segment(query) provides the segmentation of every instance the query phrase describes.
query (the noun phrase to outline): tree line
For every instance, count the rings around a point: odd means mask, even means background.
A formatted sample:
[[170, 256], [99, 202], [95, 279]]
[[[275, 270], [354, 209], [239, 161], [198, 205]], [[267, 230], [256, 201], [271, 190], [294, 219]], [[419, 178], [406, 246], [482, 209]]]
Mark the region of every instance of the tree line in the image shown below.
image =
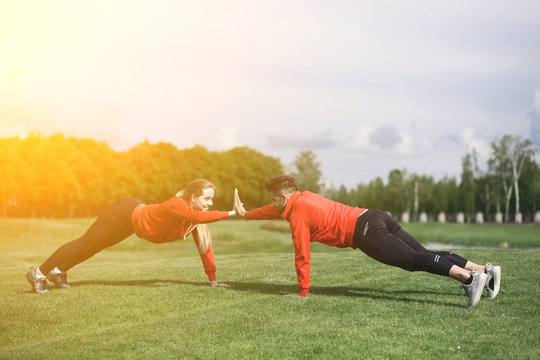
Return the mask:
[[173, 196], [191, 181], [198, 178], [205, 178], [214, 183], [218, 189], [214, 204], [215, 209], [231, 210], [234, 187], [242, 190], [243, 201], [251, 206], [261, 206], [269, 203], [263, 180], [283, 172], [283, 166], [278, 158], [268, 156], [247, 147], [238, 147], [222, 152], [210, 151], [199, 145], [182, 150], [169, 143], [161, 142], [154, 144], [144, 141], [125, 151], [115, 151], [107, 143], [94, 140], [71, 137], [59, 133], [47, 137], [37, 134], [32, 134], [23, 139], [18, 137], [0, 138], [0, 216], [21, 217], [69, 217], [96, 216], [109, 204], [117, 198], [125, 196], [138, 198], [147, 203], [159, 203]]
[[[214, 209], [229, 209], [232, 203], [234, 187], [238, 187], [247, 209], [269, 204], [269, 198], [264, 185], [265, 179], [283, 174], [285, 169], [279, 158], [266, 155], [247, 147], [237, 147], [227, 151], [210, 151], [199, 145], [181, 150], [172, 144], [164, 142], [152, 144], [146, 140], [125, 151], [115, 151], [106, 143], [91, 139], [68, 137], [60, 133], [45, 137], [38, 133], [23, 137], [0, 137], [0, 216], [23, 217], [67, 217], [96, 216], [115, 199], [124, 196], [136, 197], [148, 203], [158, 203], [168, 199], [194, 179], [205, 178], [213, 182], [218, 188]], [[540, 172], [530, 140], [505, 135], [491, 142], [491, 155], [486, 170], [479, 169], [476, 152], [471, 151], [462, 158], [462, 171], [459, 181], [454, 177], [446, 177], [436, 182], [432, 176], [410, 173], [405, 169], [393, 169], [386, 179], [378, 178], [349, 189], [344, 186], [323, 186], [321, 165], [313, 151], [300, 152], [287, 172], [295, 175], [300, 189], [320, 193], [331, 199], [353, 206], [384, 209], [398, 218], [406, 211], [414, 222], [423, 211], [434, 220], [440, 212], [444, 212], [450, 221], [461, 211], [470, 223], [477, 212], [483, 212], [486, 221], [494, 221], [495, 213], [503, 213], [505, 221], [512, 221], [516, 213], [522, 213], [524, 221], [532, 221], [540, 199]]]
[[[433, 221], [441, 211], [451, 220], [455, 220], [458, 213], [463, 213], [466, 222], [472, 222], [479, 211], [487, 221], [494, 221], [497, 213], [502, 214], [504, 222], [511, 222], [520, 217], [525, 221], [532, 222], [538, 209], [540, 198], [540, 170], [535, 158], [536, 151], [529, 139], [523, 139], [518, 136], [504, 135], [490, 142], [491, 152], [486, 169], [479, 169], [477, 154], [473, 149], [462, 158], [462, 171], [459, 183], [455, 177], [446, 177], [438, 181], [430, 176], [410, 173], [405, 169], [395, 169], [390, 172], [386, 181], [379, 177], [366, 184], [358, 184], [356, 188], [348, 189], [343, 185], [338, 187], [332, 186], [325, 188], [315, 177], [310, 177], [306, 183], [317, 191], [321, 192], [331, 199], [351, 205], [366, 208], [379, 208], [388, 211], [398, 218], [406, 211], [412, 220], [417, 220], [420, 213], [425, 212]], [[311, 161], [313, 168], [320, 166], [313, 157], [313, 153], [306, 152], [299, 155], [296, 160], [300, 165]]]

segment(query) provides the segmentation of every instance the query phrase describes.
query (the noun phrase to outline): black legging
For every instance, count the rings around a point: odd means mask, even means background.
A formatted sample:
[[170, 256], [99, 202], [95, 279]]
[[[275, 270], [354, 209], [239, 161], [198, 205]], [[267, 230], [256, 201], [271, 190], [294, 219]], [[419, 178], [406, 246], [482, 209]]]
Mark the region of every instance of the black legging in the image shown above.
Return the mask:
[[369, 256], [385, 264], [394, 266], [411, 271], [424, 271], [435, 274], [447, 276], [449, 275], [450, 268], [454, 265], [464, 268], [468, 260], [461, 257], [453, 253], [445, 251], [431, 251], [422, 246], [414, 237], [409, 234], [390, 216], [386, 213], [380, 210], [369, 210], [358, 218], [356, 225], [354, 236], [354, 242], [357, 247]]
[[56, 267], [65, 272], [74, 266], [88, 259], [100, 251], [106, 248], [116, 244], [134, 233], [132, 222], [132, 215], [134, 208], [144, 202], [133, 198], [120, 198], [103, 211], [86, 232], [79, 238], [63, 245], [54, 252], [39, 268], [42, 273], [46, 275]]

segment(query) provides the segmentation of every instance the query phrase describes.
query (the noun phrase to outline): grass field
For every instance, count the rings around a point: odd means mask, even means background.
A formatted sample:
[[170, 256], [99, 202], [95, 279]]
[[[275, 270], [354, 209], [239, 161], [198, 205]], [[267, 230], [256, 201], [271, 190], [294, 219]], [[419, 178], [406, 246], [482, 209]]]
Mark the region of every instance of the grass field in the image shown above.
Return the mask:
[[[69, 290], [53, 290], [45, 295], [32, 294], [24, 276], [28, 268], [41, 262], [60, 245], [80, 235], [93, 219], [51, 220], [0, 219], [0, 268], [2, 272], [0, 291], [0, 359], [416, 359], [540, 359], [540, 284], [539, 277], [540, 251], [521, 249], [459, 249], [458, 253], [480, 263], [491, 261], [503, 267], [502, 291], [494, 301], [483, 300], [473, 309], [464, 309], [466, 300], [458, 283], [449, 279], [422, 273], [412, 273], [383, 265], [352, 249], [337, 249], [318, 244], [312, 246], [312, 287], [308, 298], [288, 298], [280, 295], [297, 291], [292, 248], [287, 232], [261, 230], [261, 222], [225, 221], [211, 225], [219, 279], [230, 284], [230, 289], [210, 288], [192, 240], [157, 245], [132, 237], [72, 269], [68, 277], [74, 287]], [[540, 239], [539, 227], [532, 227], [527, 243], [538, 248]], [[486, 227], [483, 232], [486, 238], [497, 237], [496, 230]], [[474, 230], [463, 227], [463, 237], [475, 238]], [[409, 225], [405, 227], [414, 234], [422, 232], [421, 228], [412, 229]], [[437, 229], [430, 224], [424, 231], [436, 233]], [[439, 233], [449, 232], [447, 228], [440, 227]]]

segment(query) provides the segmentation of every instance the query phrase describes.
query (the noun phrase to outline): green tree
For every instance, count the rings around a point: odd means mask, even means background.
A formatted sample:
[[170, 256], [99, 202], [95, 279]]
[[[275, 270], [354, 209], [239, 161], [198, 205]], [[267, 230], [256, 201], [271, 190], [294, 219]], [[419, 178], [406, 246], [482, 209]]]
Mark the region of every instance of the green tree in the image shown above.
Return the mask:
[[383, 210], [387, 210], [387, 203], [385, 195], [385, 189], [384, 182], [381, 177], [377, 177], [377, 178], [369, 182], [364, 192], [366, 201], [364, 208], [375, 208]]
[[506, 197], [505, 212], [505, 221], [508, 221], [512, 190], [515, 190], [515, 210], [516, 214], [520, 212], [520, 203], [519, 180], [525, 164], [531, 161], [536, 151], [532, 147], [532, 142], [528, 139], [523, 140], [520, 136], [503, 135], [503, 136], [494, 140], [491, 144], [492, 154], [488, 162], [491, 173], [496, 174], [499, 178]]
[[495, 207], [497, 195], [496, 193], [497, 187], [497, 178], [493, 175], [489, 173], [485, 173], [480, 177], [476, 181], [477, 188], [476, 195], [476, 202], [479, 206], [479, 208], [483, 210], [487, 220], [492, 216], [489, 215], [497, 210]]
[[443, 212], [448, 213], [448, 184], [448, 178], [446, 177], [434, 184], [433, 191], [433, 206], [434, 214], [436, 213]]
[[20, 189], [19, 185], [20, 179], [18, 175], [21, 168], [21, 158], [22, 140], [17, 137], [12, 137], [8, 138], [0, 138], [0, 202], [3, 216], [7, 216], [16, 205]]
[[532, 220], [537, 210], [538, 212], [538, 206], [540, 198], [540, 169], [534, 158], [530, 158], [525, 163], [522, 174], [521, 174], [519, 183], [520, 193], [524, 195], [520, 199], [520, 209], [524, 215], [528, 217]]
[[293, 163], [294, 170], [291, 175], [295, 176], [298, 186], [301, 191], [307, 190], [316, 193], [320, 193], [321, 189], [321, 179], [322, 173], [320, 169], [321, 164], [316, 159], [315, 153], [311, 151], [303, 151], [305, 152], [300, 152]]
[[467, 222], [470, 222], [473, 215], [475, 211], [475, 191], [476, 189], [475, 174], [477, 171], [476, 153], [474, 149], [471, 153], [467, 153], [462, 160], [462, 167], [461, 182], [459, 187], [460, 193], [460, 204], [467, 218]]
[[431, 216], [435, 216], [437, 212], [437, 209], [435, 200], [434, 191], [435, 186], [433, 177], [424, 175], [419, 178], [419, 209], [424, 212], [431, 215]]
[[393, 169], [389, 174], [388, 179], [388, 183], [386, 187], [386, 196], [392, 200], [388, 202], [387, 209], [392, 213], [398, 215], [408, 210], [409, 207], [406, 190], [407, 184], [405, 177], [406, 177], [406, 170], [400, 171], [402, 170]]
[[220, 155], [220, 172], [223, 177], [224, 189], [227, 193], [226, 201], [226, 205], [230, 207], [233, 197], [232, 195], [234, 188], [238, 188], [243, 202], [247, 209], [262, 206], [268, 204], [269, 200], [268, 194], [265, 187], [265, 180], [279, 175], [283, 173], [283, 166], [280, 160], [277, 158], [265, 155], [260, 152], [244, 146], [242, 147], [236, 147]]

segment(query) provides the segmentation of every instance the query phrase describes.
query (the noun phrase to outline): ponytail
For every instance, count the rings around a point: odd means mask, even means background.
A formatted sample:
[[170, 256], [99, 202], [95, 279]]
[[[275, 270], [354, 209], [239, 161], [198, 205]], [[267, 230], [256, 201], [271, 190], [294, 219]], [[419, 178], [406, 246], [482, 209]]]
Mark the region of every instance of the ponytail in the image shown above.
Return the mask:
[[194, 229], [197, 233], [198, 241], [198, 247], [200, 254], [205, 255], [207, 252], [209, 246], [211, 245], [212, 241], [208, 226], [207, 224], [200, 224]]

